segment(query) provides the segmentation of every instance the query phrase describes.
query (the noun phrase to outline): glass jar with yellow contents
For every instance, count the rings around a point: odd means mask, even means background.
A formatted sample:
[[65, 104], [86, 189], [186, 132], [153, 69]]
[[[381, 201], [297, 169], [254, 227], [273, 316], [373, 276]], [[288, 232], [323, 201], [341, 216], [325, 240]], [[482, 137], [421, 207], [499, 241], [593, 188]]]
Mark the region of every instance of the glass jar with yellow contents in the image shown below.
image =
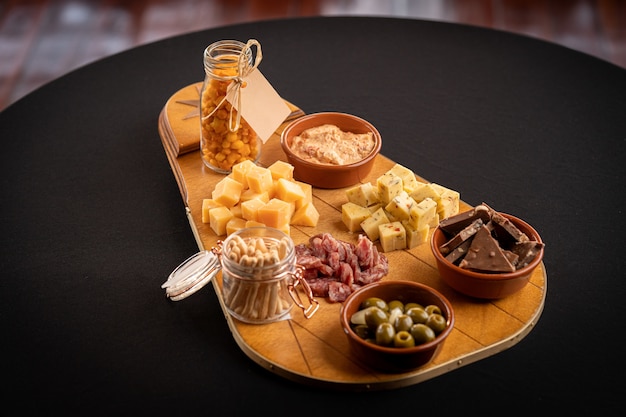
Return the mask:
[[[222, 40], [209, 45], [204, 52], [205, 78], [200, 96], [201, 120], [201, 156], [205, 165], [217, 172], [228, 174], [234, 164], [247, 160], [257, 161], [260, 156], [262, 142], [255, 132], [241, 115], [241, 99], [239, 88], [246, 88], [243, 78], [257, 67], [261, 59], [260, 43], [252, 39], [246, 43], [234, 40]], [[256, 53], [253, 53], [252, 47], [256, 47]]]

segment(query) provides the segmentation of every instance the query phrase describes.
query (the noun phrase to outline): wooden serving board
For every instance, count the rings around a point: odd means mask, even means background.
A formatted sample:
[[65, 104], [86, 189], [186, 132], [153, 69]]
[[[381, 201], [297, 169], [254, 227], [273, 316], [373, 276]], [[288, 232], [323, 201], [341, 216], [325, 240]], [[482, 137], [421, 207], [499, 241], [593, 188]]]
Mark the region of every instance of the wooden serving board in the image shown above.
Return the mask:
[[[433, 360], [422, 367], [407, 373], [382, 373], [371, 369], [356, 360], [351, 354], [339, 320], [340, 304], [319, 299], [320, 307], [313, 317], [308, 320], [296, 306], [292, 311], [289, 319], [270, 324], [249, 324], [238, 321], [227, 313], [222, 296], [222, 282], [220, 273], [212, 280], [217, 296], [235, 341], [246, 355], [265, 368], [291, 380], [311, 385], [357, 391], [399, 388], [421, 382], [498, 353], [516, 344], [530, 332], [542, 313], [547, 289], [547, 276], [543, 263], [537, 268], [528, 285], [516, 294], [499, 300], [481, 301], [459, 294], [441, 281], [429, 244], [425, 243], [412, 249], [385, 253], [389, 260], [389, 273], [384, 280], [414, 280], [435, 288], [447, 297], [455, 310], [455, 327]], [[201, 219], [202, 200], [210, 197], [215, 184], [224, 177], [203, 166], [198, 148], [187, 145], [199, 141], [199, 119], [192, 115], [200, 84], [194, 84], [177, 91], [164, 106], [159, 119], [159, 132], [182, 195], [190, 224], [201, 250], [213, 248], [220, 238]], [[345, 189], [326, 190], [314, 188], [314, 203], [321, 215], [317, 227], [291, 227], [291, 236], [295, 243], [307, 243], [310, 236], [322, 232], [330, 232], [338, 239], [356, 243], [357, 234], [348, 232], [341, 220], [341, 205], [346, 202]], [[287, 125], [287, 120], [263, 147], [260, 165], [268, 166], [277, 159], [286, 160], [279, 143], [280, 133]], [[391, 160], [379, 154], [374, 168], [367, 181], [372, 182], [395, 164]], [[187, 144], [185, 153], [180, 151], [173, 143]], [[461, 211], [469, 209], [468, 204], [461, 202]], [[292, 106], [296, 118], [297, 108]]]

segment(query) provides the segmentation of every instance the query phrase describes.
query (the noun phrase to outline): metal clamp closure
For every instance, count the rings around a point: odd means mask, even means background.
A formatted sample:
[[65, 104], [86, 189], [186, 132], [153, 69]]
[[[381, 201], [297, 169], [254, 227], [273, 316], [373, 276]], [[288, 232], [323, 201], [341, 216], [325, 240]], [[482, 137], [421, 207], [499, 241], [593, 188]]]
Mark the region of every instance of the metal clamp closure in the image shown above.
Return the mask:
[[[291, 275], [295, 278], [288, 284], [288, 290], [292, 299], [297, 306], [302, 309], [304, 316], [308, 319], [312, 317], [319, 308], [319, 303], [313, 296], [311, 288], [304, 278], [303, 273], [305, 268], [301, 265], [296, 265], [296, 271]], [[303, 291], [308, 299], [308, 306], [305, 306], [297, 289], [300, 284]]]

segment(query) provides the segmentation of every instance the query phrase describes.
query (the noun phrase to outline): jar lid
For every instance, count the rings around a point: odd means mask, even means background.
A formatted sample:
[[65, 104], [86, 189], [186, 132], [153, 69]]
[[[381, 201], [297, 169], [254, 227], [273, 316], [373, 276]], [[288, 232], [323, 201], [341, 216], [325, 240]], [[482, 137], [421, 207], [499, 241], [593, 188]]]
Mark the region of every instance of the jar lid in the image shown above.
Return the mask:
[[161, 287], [166, 290], [166, 296], [173, 301], [181, 300], [191, 295], [206, 285], [214, 277], [221, 267], [218, 256], [211, 251], [206, 250], [197, 253], [191, 256], [172, 271], [167, 280]]

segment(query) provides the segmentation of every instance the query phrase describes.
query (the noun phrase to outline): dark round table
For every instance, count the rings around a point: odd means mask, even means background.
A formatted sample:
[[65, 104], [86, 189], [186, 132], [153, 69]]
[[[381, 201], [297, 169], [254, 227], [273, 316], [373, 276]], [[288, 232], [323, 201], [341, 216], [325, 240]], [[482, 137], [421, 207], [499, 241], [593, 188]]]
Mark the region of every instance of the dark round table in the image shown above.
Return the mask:
[[[626, 70], [587, 55], [535, 39], [475, 27], [418, 20], [365, 17], [332, 17], [258, 22], [195, 32], [135, 48], [80, 68], [40, 88], [0, 113], [2, 203], [0, 207], [2, 250], [1, 282], [3, 415], [30, 415], [57, 412], [67, 415], [315, 415], [339, 412], [354, 415], [381, 415], [390, 411], [458, 415], [469, 413], [521, 415], [559, 406], [597, 414], [623, 409], [624, 333], [621, 320], [626, 316], [624, 187], [626, 156]], [[217, 39], [260, 40], [264, 57], [260, 69], [282, 96], [308, 113], [330, 110], [349, 112], [371, 121], [383, 134], [383, 154], [429, 180], [460, 191], [463, 200], [474, 205], [484, 201], [496, 209], [521, 216], [539, 230], [546, 244], [547, 296], [542, 316], [529, 335], [510, 349], [419, 384], [392, 390], [360, 392], [315, 388], [280, 377], [251, 361], [235, 344], [211, 285], [182, 303], [168, 303], [160, 286], [172, 269], [198, 249], [184, 211], [184, 205], [158, 133], [158, 116], [167, 99], [178, 89], [203, 79], [202, 51]]]

